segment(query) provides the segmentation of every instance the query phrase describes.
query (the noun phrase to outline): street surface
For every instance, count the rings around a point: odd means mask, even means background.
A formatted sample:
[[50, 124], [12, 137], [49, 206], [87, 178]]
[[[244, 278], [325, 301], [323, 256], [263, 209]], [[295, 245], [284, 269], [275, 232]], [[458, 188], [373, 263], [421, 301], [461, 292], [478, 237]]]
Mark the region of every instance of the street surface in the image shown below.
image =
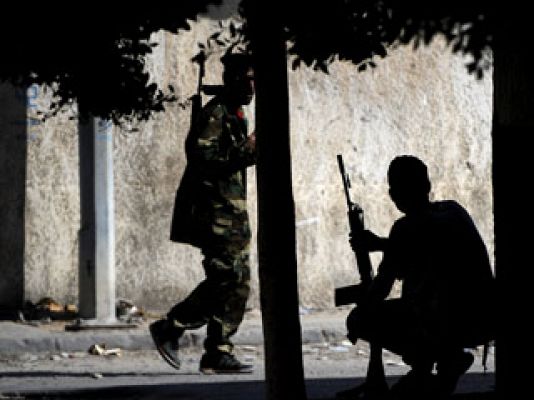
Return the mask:
[[[87, 352], [22, 354], [0, 357], [0, 399], [211, 399], [224, 400], [245, 399], [249, 400], [264, 399], [264, 365], [263, 350], [262, 346], [240, 345], [235, 348], [238, 359], [255, 364], [255, 373], [244, 375], [203, 375], [198, 372], [198, 365], [201, 354], [201, 347], [191, 345], [181, 351], [182, 369], [175, 370], [166, 364], [155, 350], [121, 351], [119, 355], [92, 355]], [[355, 386], [363, 380], [368, 360], [368, 349], [364, 343], [353, 346], [345, 341], [304, 344], [303, 352], [308, 399], [335, 399], [335, 392]], [[489, 372], [483, 376], [479, 353], [477, 359], [461, 383], [460, 392], [488, 392], [493, 390], [494, 381], [492, 353], [488, 361]], [[409, 370], [399, 358], [385, 351], [386, 371], [390, 384]], [[476, 400], [482, 398], [468, 394], [461, 398]]]

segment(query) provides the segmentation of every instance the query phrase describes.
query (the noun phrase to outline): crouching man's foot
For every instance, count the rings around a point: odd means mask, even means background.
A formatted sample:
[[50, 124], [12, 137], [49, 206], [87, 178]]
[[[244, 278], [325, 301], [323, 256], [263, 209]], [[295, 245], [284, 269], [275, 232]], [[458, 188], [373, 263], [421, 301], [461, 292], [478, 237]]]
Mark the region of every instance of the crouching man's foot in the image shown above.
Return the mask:
[[400, 378], [392, 387], [390, 393], [390, 399], [397, 400], [436, 400], [436, 377], [431, 372], [425, 371], [418, 371], [412, 369], [405, 375]]
[[365, 382], [360, 385], [353, 388], [342, 391], [336, 393], [336, 400], [384, 400], [389, 399], [389, 389], [386, 383], [382, 385], [373, 385]]
[[245, 364], [236, 359], [234, 355], [226, 352], [219, 351], [215, 352], [204, 353], [200, 361], [200, 371], [205, 374], [222, 374], [245, 373], [253, 373], [253, 365], [249, 364]]
[[459, 352], [459, 353], [452, 355], [446, 360], [442, 362], [438, 362], [437, 368], [438, 388], [441, 395], [444, 398], [452, 394], [455, 390], [460, 377], [465, 374], [474, 362], [474, 357], [472, 353], [468, 352]]
[[161, 319], [149, 325], [150, 334], [158, 351], [164, 360], [175, 369], [180, 369], [180, 361], [178, 355], [179, 346], [178, 341], [179, 338], [183, 332], [172, 327], [171, 322], [166, 319]]

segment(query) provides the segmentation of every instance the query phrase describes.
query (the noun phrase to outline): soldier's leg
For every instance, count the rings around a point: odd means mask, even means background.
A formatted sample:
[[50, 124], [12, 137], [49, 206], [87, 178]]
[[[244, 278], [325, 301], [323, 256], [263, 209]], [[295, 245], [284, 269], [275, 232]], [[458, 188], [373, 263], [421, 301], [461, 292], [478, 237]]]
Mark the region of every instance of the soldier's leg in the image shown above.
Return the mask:
[[455, 390], [460, 377], [465, 374], [474, 362], [474, 356], [469, 349], [465, 349], [459, 345], [455, 346], [451, 345], [449, 346], [443, 346], [438, 357], [436, 369], [437, 371], [437, 384], [439, 393], [443, 398], [450, 396]]
[[359, 338], [371, 343], [377, 343], [391, 351], [398, 354], [399, 346], [398, 330], [390, 327], [397, 327], [396, 322], [398, 315], [398, 309], [401, 308], [398, 300], [386, 300], [374, 306], [359, 306], [353, 309], [349, 314], [346, 321], [347, 335], [350, 341], [355, 344]]
[[165, 361], [175, 368], [180, 369], [180, 362], [178, 354], [179, 346], [179, 340], [183, 333], [187, 329], [196, 329], [206, 324], [213, 313], [213, 308], [211, 294], [216, 283], [206, 277], [190, 294], [187, 298], [174, 306], [169, 312], [166, 318], [158, 320], [150, 325], [150, 332], [157, 349]]
[[432, 372], [436, 359], [436, 347], [426, 322], [409, 306], [402, 299], [386, 300], [377, 312], [381, 317], [380, 321], [373, 326], [379, 331], [370, 334], [388, 350], [401, 356], [404, 362], [410, 366], [410, 371], [396, 382], [391, 388], [390, 394], [392, 399], [426, 399], [433, 398], [436, 392], [436, 380]]
[[224, 251], [216, 257], [212, 257], [207, 274], [217, 282], [213, 290], [212, 295], [215, 300], [212, 314], [207, 326], [207, 337], [204, 345], [207, 352], [223, 351], [229, 353], [233, 351], [233, 345], [230, 339], [236, 332], [243, 318], [250, 290], [250, 270], [248, 245], [244, 249], [237, 251]]
[[[200, 328], [208, 322], [213, 312], [215, 301], [213, 294], [219, 283], [212, 278], [207, 277], [182, 301], [178, 303], [168, 312], [167, 316], [168, 320], [172, 321], [174, 326], [177, 330], [194, 329]], [[203, 264], [209, 263], [209, 259], [204, 259]]]
[[[174, 306], [167, 315], [167, 319], [160, 320], [151, 325], [151, 332], [157, 347], [164, 359], [175, 368], [179, 368], [178, 351], [178, 340], [186, 329], [196, 329], [209, 322], [205, 344], [206, 352], [217, 357], [215, 361], [219, 362], [220, 351], [229, 355], [234, 347], [229, 338], [235, 333], [243, 317], [245, 307], [249, 292], [250, 269], [248, 263], [248, 246], [242, 251], [229, 251], [229, 246], [216, 246], [212, 248], [203, 250], [204, 256], [203, 264], [207, 278], [199, 284], [185, 299]], [[236, 359], [226, 357], [224, 362], [228, 368], [242, 369]]]
[[248, 258], [248, 248], [238, 252], [222, 252], [217, 258], [212, 256], [207, 275], [217, 281], [217, 286], [213, 291], [212, 295], [215, 301], [212, 315], [208, 323], [207, 332], [207, 337], [204, 343], [205, 351], [200, 362], [200, 371], [207, 374], [216, 373], [247, 373], [252, 372], [252, 365], [243, 364], [232, 355], [233, 345], [230, 338], [235, 334], [243, 318], [245, 308], [249, 293], [250, 270]]
[[179, 338], [184, 331], [188, 329], [196, 329], [205, 325], [212, 317], [215, 311], [216, 305], [221, 301], [217, 294], [220, 290], [221, 282], [221, 277], [217, 274], [213, 273], [214, 267], [212, 266], [219, 263], [217, 258], [212, 251], [207, 250], [203, 250], [204, 259], [202, 263], [206, 274], [206, 277], [185, 299], [173, 306], [167, 315], [167, 319], [170, 323], [170, 329]]
[[423, 396], [433, 389], [432, 370], [435, 359], [431, 345], [417, 317], [410, 308], [406, 307], [405, 303], [399, 299], [385, 301], [372, 308], [356, 308], [349, 314], [347, 321], [348, 337], [354, 343], [359, 339], [365, 340], [373, 346], [380, 346], [392, 352], [402, 356], [404, 361], [411, 366], [411, 371], [396, 384], [392, 388], [392, 397], [401, 399], [405, 395], [413, 395], [415, 390], [420, 391]]
[[354, 343], [359, 339], [375, 343], [388, 350], [401, 356], [410, 358], [414, 354], [418, 353], [422, 349], [427, 347], [428, 338], [426, 338], [422, 323], [415, 314], [405, 303], [402, 299], [393, 299], [384, 301], [373, 307], [357, 307], [349, 313], [346, 322], [348, 333], [348, 338]]
[[[348, 338], [355, 344], [358, 339], [362, 339], [368, 342], [370, 346], [370, 354], [368, 367], [365, 382], [353, 388], [337, 393], [335, 397], [341, 400], [350, 399], [350, 400], [362, 398], [369, 399], [380, 399], [385, 397], [389, 389], [385, 378], [385, 374], [382, 356], [382, 348], [384, 340], [384, 327], [388, 317], [387, 311], [390, 307], [382, 305], [372, 309], [364, 307], [356, 307], [347, 318], [347, 322]], [[388, 338], [388, 343], [392, 340]]]

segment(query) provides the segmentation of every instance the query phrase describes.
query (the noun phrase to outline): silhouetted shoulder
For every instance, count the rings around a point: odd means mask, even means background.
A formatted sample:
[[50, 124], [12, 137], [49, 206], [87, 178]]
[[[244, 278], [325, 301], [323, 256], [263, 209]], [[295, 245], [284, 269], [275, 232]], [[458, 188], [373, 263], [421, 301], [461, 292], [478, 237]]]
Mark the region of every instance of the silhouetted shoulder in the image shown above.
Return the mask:
[[413, 237], [417, 233], [418, 237], [423, 232], [422, 236], [427, 238], [448, 235], [455, 235], [459, 232], [475, 232], [476, 228], [472, 218], [464, 207], [454, 200], [443, 200], [439, 201], [431, 202], [428, 209], [420, 213], [408, 216], [403, 216], [396, 220], [392, 227], [389, 235], [390, 239], [398, 240], [402, 241], [405, 236]]
[[470, 215], [466, 209], [460, 204], [454, 200], [443, 200], [441, 201], [437, 201], [432, 203], [431, 207], [433, 215], [438, 218], [442, 218], [449, 219], [452, 221], [461, 221], [470, 225], [474, 224], [472, 219]]
[[438, 211], [465, 212], [465, 211], [464, 207], [454, 200], [443, 200], [439, 201], [431, 202], [433, 210]]
[[398, 218], [393, 224], [390, 230], [389, 237], [390, 238], [397, 235], [398, 234], [403, 231], [406, 226], [409, 225], [409, 221], [407, 217], [405, 216], [401, 216], [403, 217]]

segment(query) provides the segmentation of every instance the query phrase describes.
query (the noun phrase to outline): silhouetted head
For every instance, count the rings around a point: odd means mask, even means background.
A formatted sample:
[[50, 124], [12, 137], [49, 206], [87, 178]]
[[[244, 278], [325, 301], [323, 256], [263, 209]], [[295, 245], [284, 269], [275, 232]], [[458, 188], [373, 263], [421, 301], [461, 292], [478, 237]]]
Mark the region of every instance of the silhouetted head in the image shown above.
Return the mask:
[[227, 54], [220, 59], [224, 66], [223, 77], [223, 84], [224, 82], [226, 96], [228, 100], [236, 105], [246, 105], [251, 102], [254, 94], [254, 74], [252, 66], [251, 57], [247, 54], [236, 53], [232, 54]]
[[394, 157], [389, 166], [388, 173], [389, 193], [397, 208], [403, 213], [408, 214], [426, 207], [429, 202], [429, 195], [431, 186], [426, 165], [416, 157], [408, 155]]

